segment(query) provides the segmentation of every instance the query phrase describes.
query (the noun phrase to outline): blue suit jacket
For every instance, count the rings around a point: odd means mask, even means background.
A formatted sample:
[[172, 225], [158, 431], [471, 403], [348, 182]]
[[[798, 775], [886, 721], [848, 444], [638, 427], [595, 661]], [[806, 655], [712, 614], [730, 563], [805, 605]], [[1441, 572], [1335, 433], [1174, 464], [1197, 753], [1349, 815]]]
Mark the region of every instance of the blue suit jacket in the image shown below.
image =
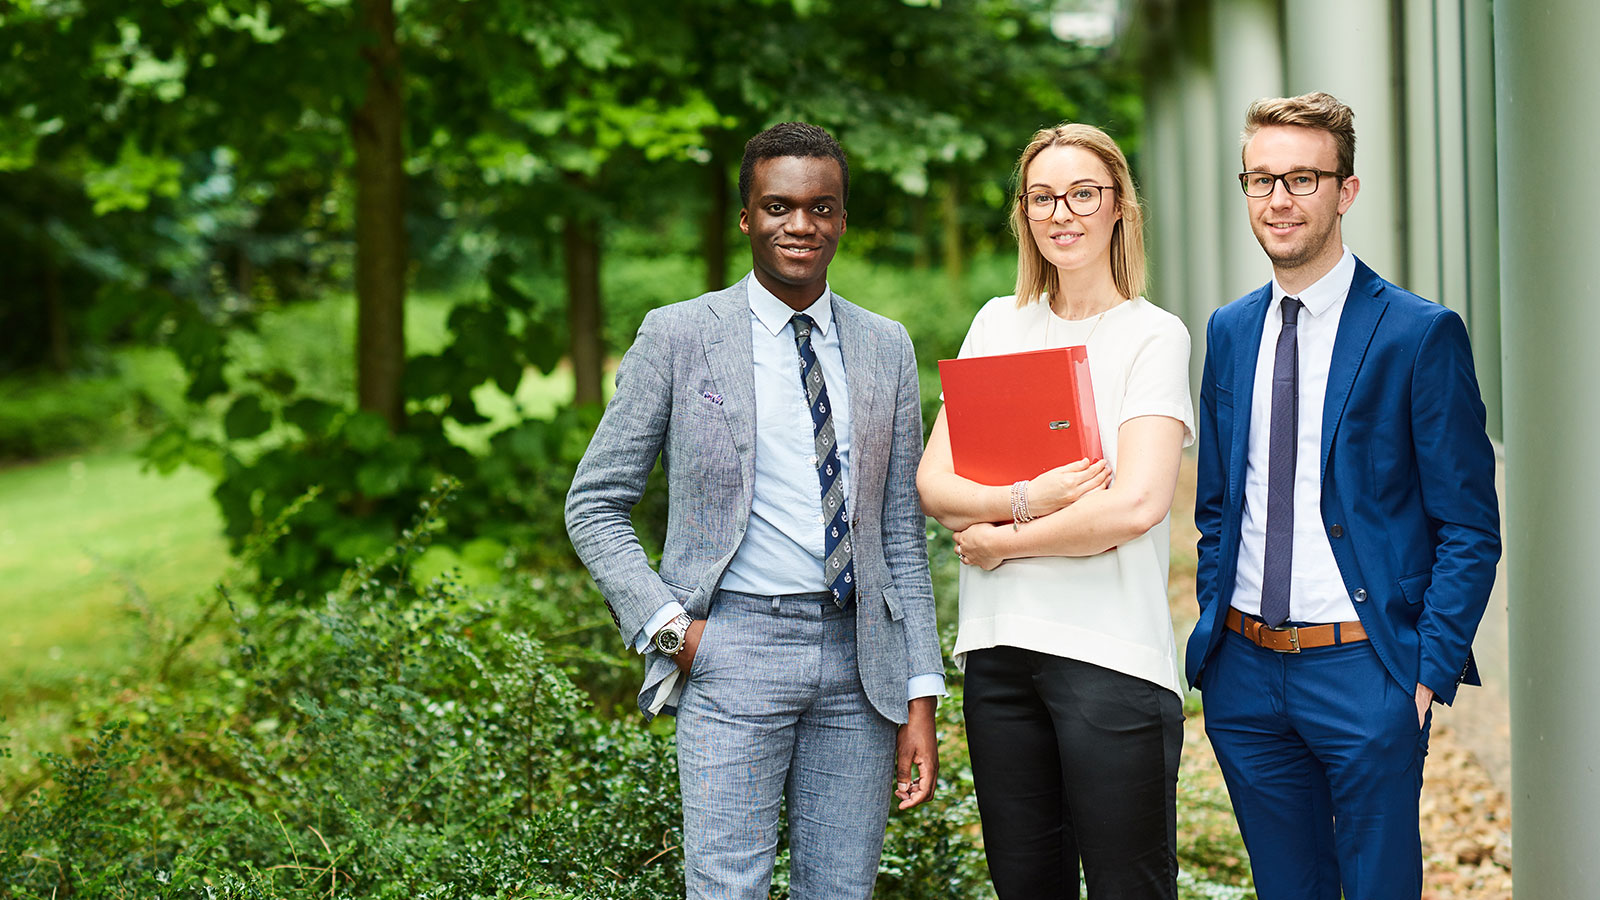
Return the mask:
[[[1486, 606], [1500, 552], [1494, 457], [1464, 324], [1454, 312], [1384, 281], [1360, 260], [1341, 317], [1331, 361], [1322, 425], [1320, 510], [1341, 576], [1385, 669], [1409, 692], [1420, 682], [1449, 704], [1459, 683], [1479, 684], [1469, 647]], [[1269, 284], [1216, 311], [1209, 320], [1199, 408], [1196, 523], [1199, 530], [1197, 584], [1200, 618], [1187, 644], [1186, 667], [1190, 685], [1202, 686], [1206, 664], [1220, 641], [1235, 582], [1244, 499], [1244, 481], [1256, 362], [1271, 290]]]

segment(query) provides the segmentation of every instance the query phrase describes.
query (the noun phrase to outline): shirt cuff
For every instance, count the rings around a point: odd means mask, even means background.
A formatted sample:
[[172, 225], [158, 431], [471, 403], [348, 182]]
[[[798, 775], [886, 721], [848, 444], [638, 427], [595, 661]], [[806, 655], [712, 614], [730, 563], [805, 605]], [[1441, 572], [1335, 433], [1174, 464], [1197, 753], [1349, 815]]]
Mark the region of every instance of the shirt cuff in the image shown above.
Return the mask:
[[635, 638], [634, 647], [637, 653], [642, 654], [649, 650], [654, 636], [662, 627], [679, 615], [687, 613], [684, 607], [676, 601], [669, 601], [648, 620]]
[[948, 696], [943, 674], [934, 673], [911, 676], [908, 680], [908, 701], [928, 696], [941, 697]]

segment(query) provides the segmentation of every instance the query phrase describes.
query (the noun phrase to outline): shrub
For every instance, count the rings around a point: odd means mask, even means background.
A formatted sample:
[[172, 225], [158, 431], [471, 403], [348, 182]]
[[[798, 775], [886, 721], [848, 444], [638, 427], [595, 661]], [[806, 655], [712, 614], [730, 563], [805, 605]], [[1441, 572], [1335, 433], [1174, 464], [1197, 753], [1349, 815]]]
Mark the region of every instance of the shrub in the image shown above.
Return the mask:
[[[444, 580], [418, 587], [405, 579], [406, 562], [440, 526], [437, 500], [379, 563], [355, 569], [315, 610], [272, 601], [270, 583], [220, 589], [231, 619], [219, 643], [182, 637], [188, 658], [170, 681], [153, 674], [143, 685], [82, 701], [84, 727], [92, 734], [68, 752], [43, 757], [41, 783], [7, 786], [7, 810], [0, 818], [0, 898], [167, 896], [302, 897], [335, 893], [360, 897], [581, 897], [587, 900], [657, 900], [681, 895], [681, 842], [675, 749], [672, 738], [627, 716], [602, 715], [566, 672], [608, 666], [630, 694], [637, 671], [580, 643], [553, 650], [530, 633], [566, 638], [559, 623], [603, 611], [586, 579], [563, 576], [475, 595]], [[932, 885], [965, 896], [983, 877], [972, 836], [975, 810], [959, 786], [964, 763], [949, 759], [957, 784], [937, 805], [891, 819], [881, 897], [927, 897]], [[957, 705], [945, 704], [945, 733], [953, 735]]]
[[[379, 561], [350, 570], [316, 608], [275, 602], [270, 581], [222, 587], [213, 608], [228, 613], [214, 640], [186, 633], [155, 654], [143, 683], [80, 700], [82, 738], [69, 751], [45, 756], [36, 783], [0, 785], [0, 900], [53, 897], [356, 898], [583, 898], [587, 900], [665, 900], [681, 896], [682, 855], [675, 745], [668, 728], [643, 727], [631, 707], [640, 662], [618, 640], [586, 575], [566, 569], [504, 588], [468, 590], [444, 578], [421, 586], [408, 579], [409, 562], [443, 526], [437, 495], [414, 526]], [[947, 671], [952, 696], [940, 703], [941, 767], [939, 794], [925, 808], [891, 815], [876, 896], [889, 900], [990, 898], [976, 805], [960, 719], [962, 678]], [[1184, 898], [1238, 898], [1242, 854], [1219, 796], [1180, 806]], [[772, 896], [787, 898], [787, 858], [782, 853]], [[292, 517], [315, 501], [307, 498], [285, 512]]]
[[86, 721], [103, 723], [96, 737], [44, 761], [45, 783], [17, 787], [0, 824], [0, 897], [174, 895], [212, 891], [224, 896], [309, 896], [333, 891], [360, 896], [524, 896], [628, 898], [671, 896], [679, 879], [675, 758], [670, 740], [628, 721], [602, 717], [525, 627], [534, 609], [554, 601], [534, 591], [507, 592], [490, 606], [445, 582], [414, 588], [399, 573], [421, 537], [412, 532], [382, 566], [358, 569], [316, 610], [231, 597], [234, 625], [219, 655], [178, 684], [155, 680], [131, 692], [87, 700]]
[[134, 392], [114, 378], [90, 377], [76, 379], [32, 377], [10, 380], [0, 385], [0, 460], [29, 460], [91, 447], [122, 431], [130, 430], [139, 417], [139, 402]]

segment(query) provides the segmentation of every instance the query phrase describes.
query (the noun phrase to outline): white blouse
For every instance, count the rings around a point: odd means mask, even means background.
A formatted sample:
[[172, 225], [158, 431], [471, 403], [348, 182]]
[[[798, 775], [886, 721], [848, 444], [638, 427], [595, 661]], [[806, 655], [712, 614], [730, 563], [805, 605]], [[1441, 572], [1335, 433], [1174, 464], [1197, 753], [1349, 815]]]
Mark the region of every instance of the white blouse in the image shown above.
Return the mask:
[[[961, 567], [956, 663], [963, 668], [967, 651], [997, 646], [1012, 646], [1092, 663], [1144, 679], [1179, 694], [1183, 692], [1168, 604], [1170, 515], [1144, 535], [1095, 556], [1012, 559], [989, 572], [973, 566]], [[1078, 321], [1060, 319], [1043, 300], [1018, 310], [1014, 296], [992, 298], [977, 314], [960, 351], [960, 357], [990, 355], [1086, 344], [1103, 452], [1116, 473], [1119, 425], [1136, 417], [1156, 415], [1178, 419], [1184, 426], [1184, 447], [1193, 443], [1194, 415], [1188, 384], [1189, 334], [1181, 320], [1140, 297], [1120, 303], [1100, 316]]]

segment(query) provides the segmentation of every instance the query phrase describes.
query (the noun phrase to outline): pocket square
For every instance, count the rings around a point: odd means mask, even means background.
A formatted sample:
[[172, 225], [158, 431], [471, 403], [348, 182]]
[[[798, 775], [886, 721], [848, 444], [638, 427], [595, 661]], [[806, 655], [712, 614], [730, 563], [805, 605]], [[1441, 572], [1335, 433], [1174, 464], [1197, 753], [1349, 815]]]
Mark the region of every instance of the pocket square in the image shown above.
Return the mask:
[[709, 391], [704, 391], [701, 396], [706, 400], [717, 405], [723, 405], [724, 399], [722, 394]]

